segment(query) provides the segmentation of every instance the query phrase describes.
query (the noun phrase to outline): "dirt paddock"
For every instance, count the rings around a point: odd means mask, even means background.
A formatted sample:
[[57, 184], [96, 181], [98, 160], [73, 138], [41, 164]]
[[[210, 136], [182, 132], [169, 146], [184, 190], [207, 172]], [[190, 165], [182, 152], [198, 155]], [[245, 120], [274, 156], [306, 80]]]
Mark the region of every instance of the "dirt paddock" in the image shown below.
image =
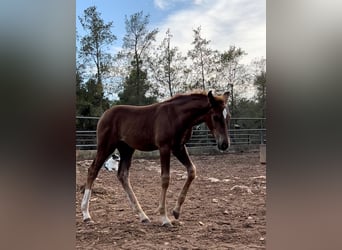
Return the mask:
[[117, 179], [115, 170], [111, 172], [102, 168], [97, 179], [95, 180], [90, 205], [90, 213], [95, 223], [89, 224], [83, 223], [80, 208], [82, 195], [79, 189], [85, 180], [88, 167], [92, 161], [78, 161], [76, 167], [76, 249], [235, 249], [265, 249], [266, 239], [266, 166], [259, 163], [259, 153], [230, 154], [190, 156], [197, 168], [197, 177], [191, 186], [181, 212], [179, 220], [174, 220], [171, 213], [186, 177], [186, 170], [175, 158], [171, 158], [171, 180], [167, 195], [167, 209], [174, 226], [171, 228], [162, 226], [156, 210], [161, 189], [160, 180], [160, 166], [158, 158], [150, 159], [134, 159], [130, 171], [131, 185], [142, 207], [151, 220], [150, 224], [140, 224], [138, 217], [132, 210], [121, 185]]

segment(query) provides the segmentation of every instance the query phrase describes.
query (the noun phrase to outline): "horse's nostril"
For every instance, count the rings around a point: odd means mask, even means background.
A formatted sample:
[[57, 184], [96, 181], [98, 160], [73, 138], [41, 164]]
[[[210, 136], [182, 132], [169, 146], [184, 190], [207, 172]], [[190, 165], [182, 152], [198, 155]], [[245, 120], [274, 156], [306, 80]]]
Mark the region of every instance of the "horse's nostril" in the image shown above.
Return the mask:
[[224, 142], [220, 145], [222, 146], [219, 148], [222, 150], [226, 150], [228, 147], [228, 143]]

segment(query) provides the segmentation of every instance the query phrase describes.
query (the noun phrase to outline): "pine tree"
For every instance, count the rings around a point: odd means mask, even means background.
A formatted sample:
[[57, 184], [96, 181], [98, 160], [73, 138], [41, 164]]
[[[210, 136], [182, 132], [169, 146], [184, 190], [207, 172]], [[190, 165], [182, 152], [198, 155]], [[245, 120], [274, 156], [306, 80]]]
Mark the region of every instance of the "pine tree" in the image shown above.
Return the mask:
[[213, 74], [216, 70], [216, 57], [217, 51], [213, 50], [209, 47], [210, 41], [211, 40], [207, 40], [201, 36], [201, 27], [197, 27], [199, 28], [193, 30], [194, 34], [194, 41], [191, 43], [195, 46], [193, 49], [188, 51], [188, 56], [192, 61], [192, 65], [193, 79], [195, 83], [194, 88], [202, 88], [204, 91], [207, 88], [206, 83], [215, 82]]
[[129, 76], [125, 78], [123, 85], [123, 92], [119, 93], [120, 103], [124, 103], [131, 102], [128, 104], [143, 105], [153, 100], [153, 97], [149, 98], [146, 95], [150, 86], [147, 82], [147, 75], [146, 70], [143, 69], [147, 56], [147, 54], [158, 31], [157, 29], [150, 31], [146, 28], [149, 23], [149, 15], [144, 16], [142, 11], [130, 16], [129, 20], [126, 16], [125, 26], [126, 24], [126, 34], [124, 38], [123, 48], [125, 49], [120, 53], [130, 61], [129, 68]]
[[[83, 59], [85, 65], [90, 72], [95, 66], [96, 71], [95, 76], [91, 76], [91, 78], [95, 77], [98, 85], [103, 85], [103, 78], [109, 74], [109, 70], [111, 66], [112, 57], [109, 52], [109, 47], [116, 40], [116, 36], [112, 34], [111, 29], [113, 26], [113, 22], [105, 23], [100, 14], [95, 6], [91, 6], [84, 10], [84, 14], [79, 20], [83, 28], [87, 33], [85, 36], [81, 37], [80, 42], [79, 58]], [[103, 89], [103, 86], [98, 87]]]

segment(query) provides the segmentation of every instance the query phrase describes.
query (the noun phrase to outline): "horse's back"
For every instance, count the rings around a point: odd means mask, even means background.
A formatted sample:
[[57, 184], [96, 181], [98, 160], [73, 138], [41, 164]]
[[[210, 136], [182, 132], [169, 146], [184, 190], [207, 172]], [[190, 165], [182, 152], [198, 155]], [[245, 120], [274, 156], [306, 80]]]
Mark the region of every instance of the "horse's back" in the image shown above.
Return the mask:
[[143, 106], [118, 105], [117, 105], [109, 109], [102, 115], [101, 119], [101, 123], [109, 124], [112, 126], [117, 124], [115, 123], [120, 123], [128, 125], [133, 126], [133, 125], [140, 126], [147, 123], [150, 126], [155, 119], [156, 111], [157, 110], [155, 105]]
[[157, 149], [155, 137], [155, 127], [156, 119], [158, 119], [158, 105], [140, 106], [118, 105], [111, 108], [104, 113], [100, 119], [97, 129], [97, 133], [102, 135], [103, 140], [107, 140], [120, 141], [124, 142], [133, 148], [141, 150], [153, 150]]

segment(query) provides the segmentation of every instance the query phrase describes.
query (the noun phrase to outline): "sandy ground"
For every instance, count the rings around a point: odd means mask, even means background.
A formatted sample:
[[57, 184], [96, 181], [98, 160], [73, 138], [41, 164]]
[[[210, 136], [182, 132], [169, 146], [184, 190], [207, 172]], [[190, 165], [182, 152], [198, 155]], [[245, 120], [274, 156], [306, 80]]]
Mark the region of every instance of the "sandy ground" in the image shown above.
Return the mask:
[[138, 217], [132, 210], [121, 185], [117, 179], [115, 170], [111, 172], [102, 168], [94, 184], [90, 205], [90, 213], [95, 223], [90, 225], [83, 222], [80, 207], [83, 194], [78, 190], [85, 180], [90, 161], [79, 161], [76, 165], [76, 249], [242, 249], [265, 249], [266, 239], [266, 166], [259, 163], [259, 153], [229, 154], [212, 155], [190, 156], [197, 167], [197, 177], [191, 186], [181, 212], [179, 220], [173, 219], [171, 211], [175, 204], [186, 177], [186, 170], [175, 158], [171, 158], [171, 180], [167, 195], [167, 205], [169, 216], [173, 221], [174, 226], [170, 228], [161, 226], [160, 218], [155, 211], [158, 205], [158, 199], [161, 192], [159, 159], [134, 159], [130, 172], [132, 187], [142, 207], [151, 220], [150, 224], [140, 224]]

